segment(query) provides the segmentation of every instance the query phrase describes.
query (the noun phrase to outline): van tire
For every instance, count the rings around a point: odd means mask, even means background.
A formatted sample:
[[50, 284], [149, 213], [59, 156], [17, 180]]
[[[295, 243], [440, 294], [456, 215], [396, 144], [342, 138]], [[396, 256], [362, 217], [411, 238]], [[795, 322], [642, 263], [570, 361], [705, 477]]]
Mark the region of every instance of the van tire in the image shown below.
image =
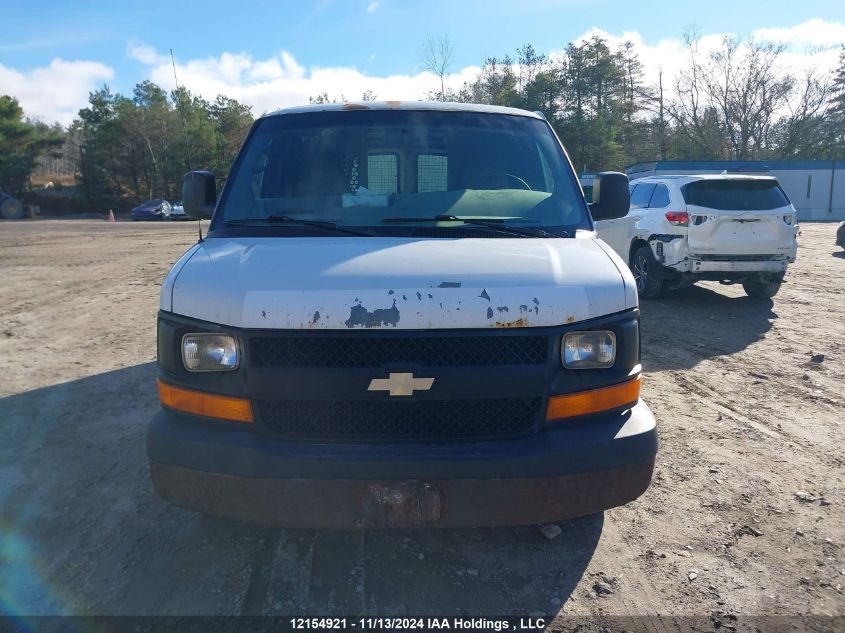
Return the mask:
[[742, 286], [749, 297], [762, 299], [771, 298], [775, 296], [781, 287], [782, 281], [778, 279], [772, 280], [762, 277], [756, 277], [742, 282]]
[[635, 277], [638, 294], [640, 298], [653, 299], [658, 298], [664, 293], [666, 285], [666, 280], [660, 277], [659, 265], [654, 258], [650, 246], [642, 246], [634, 251], [631, 260], [631, 270]]

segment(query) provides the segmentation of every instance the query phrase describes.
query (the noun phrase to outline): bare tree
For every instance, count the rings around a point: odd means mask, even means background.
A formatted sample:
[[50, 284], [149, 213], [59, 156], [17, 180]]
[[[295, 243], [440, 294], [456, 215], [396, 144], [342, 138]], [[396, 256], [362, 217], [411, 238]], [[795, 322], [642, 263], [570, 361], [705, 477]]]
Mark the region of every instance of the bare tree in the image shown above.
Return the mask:
[[669, 108], [669, 112], [681, 133], [706, 156], [713, 158], [752, 159], [766, 156], [772, 149], [772, 131], [796, 101], [798, 86], [795, 77], [781, 68], [780, 57], [784, 50], [784, 45], [752, 40], [745, 42], [733, 37], [725, 37], [717, 48], [704, 57], [700, 52], [697, 32], [689, 32], [686, 39], [690, 58], [688, 67], [681, 73], [676, 83], [676, 98]]
[[438, 77], [440, 81], [440, 90], [436, 97], [441, 100], [446, 99], [445, 77], [455, 60], [455, 47], [447, 35], [438, 35], [436, 36], [429, 36], [418, 55], [418, 60], [420, 65], [423, 69], [432, 73]]
[[817, 69], [809, 69], [796, 83], [796, 95], [789, 106], [789, 113], [780, 120], [776, 128], [774, 141], [778, 150], [778, 155], [783, 157], [790, 156], [809, 158], [817, 158], [828, 157], [833, 150], [831, 137], [825, 116], [832, 92], [833, 83], [828, 76], [819, 73]]
[[697, 27], [688, 28], [683, 36], [689, 57], [688, 67], [680, 73], [675, 83], [675, 100], [667, 106], [667, 112], [676, 125], [678, 133], [691, 145], [696, 148], [702, 158], [723, 158], [718, 126], [715, 130], [713, 125], [716, 119], [712, 104], [709, 103], [704, 78], [706, 62], [702, 60], [699, 45], [700, 36]]

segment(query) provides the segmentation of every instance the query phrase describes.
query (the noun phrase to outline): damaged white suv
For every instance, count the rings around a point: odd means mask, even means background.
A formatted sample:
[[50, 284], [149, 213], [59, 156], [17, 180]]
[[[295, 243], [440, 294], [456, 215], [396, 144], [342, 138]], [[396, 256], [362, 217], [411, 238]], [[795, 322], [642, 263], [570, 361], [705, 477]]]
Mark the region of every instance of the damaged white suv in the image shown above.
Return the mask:
[[668, 175], [642, 178], [631, 183], [631, 204], [629, 213], [622, 218], [597, 221], [598, 235], [628, 263], [636, 279], [639, 295], [645, 298], [656, 298], [666, 291], [689, 286], [700, 280], [713, 280], [728, 284], [741, 283], [749, 297], [772, 298], [779, 290], [788, 264], [795, 261], [797, 250], [797, 212], [774, 177], [718, 174], [714, 175]]

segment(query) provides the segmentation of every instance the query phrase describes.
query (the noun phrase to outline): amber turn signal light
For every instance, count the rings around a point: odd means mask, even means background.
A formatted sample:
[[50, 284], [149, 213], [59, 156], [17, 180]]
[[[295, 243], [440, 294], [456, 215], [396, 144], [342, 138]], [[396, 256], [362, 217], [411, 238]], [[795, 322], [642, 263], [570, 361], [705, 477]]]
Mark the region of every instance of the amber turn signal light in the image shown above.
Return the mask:
[[179, 388], [165, 383], [158, 378], [157, 382], [160, 401], [163, 405], [176, 410], [201, 416], [245, 423], [252, 423], [254, 420], [252, 408], [250, 401], [245, 399], [216, 395]]
[[639, 399], [641, 382], [641, 376], [617, 385], [586, 391], [549, 397], [546, 419], [551, 420], [561, 419], [592, 414], [619, 408], [633, 404]]

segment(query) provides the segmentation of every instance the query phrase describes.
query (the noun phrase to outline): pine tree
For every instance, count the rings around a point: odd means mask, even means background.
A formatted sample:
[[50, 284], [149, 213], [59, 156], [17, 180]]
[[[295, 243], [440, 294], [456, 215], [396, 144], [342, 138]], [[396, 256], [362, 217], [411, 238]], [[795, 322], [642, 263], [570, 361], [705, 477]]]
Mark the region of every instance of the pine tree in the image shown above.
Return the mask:
[[833, 150], [838, 158], [845, 157], [845, 46], [843, 46], [840, 54], [838, 67], [834, 72], [829, 103], [828, 116], [828, 123], [830, 127], [830, 137]]
[[0, 190], [20, 197], [29, 186], [29, 178], [40, 156], [63, 144], [62, 136], [52, 129], [37, 125], [24, 119], [23, 111], [15, 97], [0, 96]]

